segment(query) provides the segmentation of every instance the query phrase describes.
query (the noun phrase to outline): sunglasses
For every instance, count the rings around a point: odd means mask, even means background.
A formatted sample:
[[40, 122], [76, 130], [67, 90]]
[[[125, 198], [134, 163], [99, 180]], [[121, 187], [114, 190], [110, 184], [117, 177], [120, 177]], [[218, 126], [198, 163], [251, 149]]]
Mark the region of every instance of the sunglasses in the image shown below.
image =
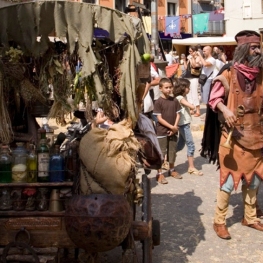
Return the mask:
[[252, 45], [254, 46], [250, 46], [251, 51], [252, 50], [258, 49], [262, 48], [258, 45]]

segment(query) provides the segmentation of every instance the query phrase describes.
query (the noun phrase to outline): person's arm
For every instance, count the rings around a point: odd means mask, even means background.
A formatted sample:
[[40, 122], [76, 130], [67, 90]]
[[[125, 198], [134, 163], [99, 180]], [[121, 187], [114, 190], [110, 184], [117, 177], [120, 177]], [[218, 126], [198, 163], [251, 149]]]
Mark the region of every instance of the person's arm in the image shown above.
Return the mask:
[[109, 117], [105, 116], [104, 112], [100, 111], [98, 111], [96, 116], [95, 121], [96, 125], [98, 125], [104, 123], [108, 118]]
[[225, 65], [226, 61], [226, 57], [225, 53], [222, 53], [221, 58], [221, 60]]
[[199, 57], [198, 58], [194, 59], [196, 58], [192, 58], [190, 59], [191, 67], [194, 68], [200, 68], [201, 66], [202, 65], [200, 60]]
[[161, 114], [157, 114], [159, 115], [156, 115], [159, 123], [164, 126], [168, 128], [170, 130], [167, 135], [170, 136], [174, 134], [178, 131], [178, 125], [180, 118], [180, 114], [177, 114], [176, 118], [175, 123], [174, 125], [169, 124], [166, 120], [163, 119]]
[[224, 103], [220, 101], [217, 105], [218, 106], [216, 106], [218, 110], [222, 112], [224, 117], [225, 121], [229, 127], [234, 127], [235, 123], [237, 119], [237, 118], [233, 112], [225, 105], [224, 104]]
[[229, 127], [234, 127], [234, 125], [237, 119], [234, 113], [224, 104], [225, 95], [225, 89], [223, 85], [220, 81], [217, 81], [214, 85], [211, 91], [208, 104], [214, 111], [221, 111], [223, 114], [224, 118], [226, 122]]
[[180, 101], [181, 104], [191, 109], [191, 110], [195, 110], [196, 108], [193, 104], [189, 103], [186, 99], [182, 98]]
[[143, 101], [147, 94], [151, 86], [150, 83], [147, 82], [145, 88], [144, 93], [141, 100]]
[[200, 59], [200, 61], [202, 65], [202, 66], [207, 67], [214, 66], [212, 64], [209, 60], [205, 60], [200, 53], [201, 52], [197, 52], [198, 55]]
[[156, 114], [157, 118], [159, 123], [164, 126], [171, 130], [174, 129], [174, 126], [170, 124], [164, 119], [163, 119], [161, 114]]

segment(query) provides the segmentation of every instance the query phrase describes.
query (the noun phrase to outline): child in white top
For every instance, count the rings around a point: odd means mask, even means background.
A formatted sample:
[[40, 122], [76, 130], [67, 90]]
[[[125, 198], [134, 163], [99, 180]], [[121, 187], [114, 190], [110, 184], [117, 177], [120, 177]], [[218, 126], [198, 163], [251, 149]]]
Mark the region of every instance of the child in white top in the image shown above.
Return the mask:
[[194, 165], [194, 158], [195, 146], [192, 135], [190, 125], [191, 121], [191, 117], [190, 110], [196, 111], [195, 110], [195, 106], [187, 101], [186, 95], [189, 93], [190, 89], [190, 81], [187, 79], [180, 78], [174, 88], [174, 95], [181, 105], [182, 109], [180, 112], [180, 120], [178, 124], [179, 130], [179, 137], [176, 150], [177, 152], [183, 149], [186, 144], [187, 146], [187, 156], [189, 165], [188, 172], [190, 174], [198, 175], [200, 176], [204, 174], [202, 172], [197, 170]]

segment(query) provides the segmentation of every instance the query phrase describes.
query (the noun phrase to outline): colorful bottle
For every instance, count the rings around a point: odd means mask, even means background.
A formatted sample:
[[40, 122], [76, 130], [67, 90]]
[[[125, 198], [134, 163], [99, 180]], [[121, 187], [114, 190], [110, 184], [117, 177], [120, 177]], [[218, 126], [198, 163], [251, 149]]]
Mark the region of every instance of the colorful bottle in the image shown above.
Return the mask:
[[62, 155], [60, 153], [60, 147], [59, 145], [55, 145], [55, 148], [54, 153], [50, 158], [49, 164], [49, 168], [50, 182], [61, 182], [65, 181], [64, 163], [64, 159]]
[[20, 142], [16, 143], [17, 147], [13, 150], [12, 154], [13, 158], [12, 171], [12, 181], [16, 183], [19, 182], [26, 182], [27, 180], [27, 160], [28, 154], [27, 156], [27, 151], [24, 147], [24, 143], [23, 142]]
[[37, 156], [35, 152], [35, 147], [32, 143], [30, 146], [30, 151], [28, 155], [28, 160], [27, 165], [28, 171], [27, 182], [30, 183], [37, 182]]
[[1, 148], [0, 157], [0, 183], [8, 183], [12, 182], [12, 159], [10, 155], [9, 154], [9, 150], [8, 146], [4, 146], [4, 144]]
[[45, 139], [41, 139], [39, 145], [37, 152], [38, 166], [38, 177], [37, 181], [40, 182], [49, 182], [49, 157], [50, 159], [49, 153], [49, 149], [47, 145], [47, 140]]

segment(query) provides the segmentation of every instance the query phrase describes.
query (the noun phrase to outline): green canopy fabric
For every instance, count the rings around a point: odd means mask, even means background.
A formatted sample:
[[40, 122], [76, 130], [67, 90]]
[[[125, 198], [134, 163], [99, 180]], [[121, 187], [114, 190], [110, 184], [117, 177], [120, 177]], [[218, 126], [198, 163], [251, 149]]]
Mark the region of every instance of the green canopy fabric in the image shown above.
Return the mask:
[[74, 51], [76, 40], [79, 44], [79, 55], [83, 63], [82, 73], [84, 77], [93, 74], [96, 85], [97, 95], [103, 90], [100, 79], [95, 69], [99, 63], [92, 49], [93, 31], [94, 27], [99, 27], [109, 32], [109, 37], [113, 42], [117, 43], [122, 39], [124, 35], [128, 35], [130, 40], [124, 51], [124, 58], [121, 63], [120, 68], [122, 73], [120, 83], [121, 103], [122, 107], [128, 108], [129, 115], [134, 121], [136, 118], [136, 102], [135, 98], [136, 82], [136, 68], [141, 61], [140, 55], [144, 53], [150, 53], [150, 44], [140, 19], [128, 15], [112, 9], [92, 4], [75, 2], [61, 1], [36, 1], [32, 2], [13, 4], [9, 6], [0, 7], [0, 45], [3, 47], [8, 47], [11, 40], [17, 43], [25, 53], [37, 57], [41, 56], [47, 51], [50, 41], [49, 36], [55, 32], [56, 37], [62, 38], [66, 38], [70, 53]]

